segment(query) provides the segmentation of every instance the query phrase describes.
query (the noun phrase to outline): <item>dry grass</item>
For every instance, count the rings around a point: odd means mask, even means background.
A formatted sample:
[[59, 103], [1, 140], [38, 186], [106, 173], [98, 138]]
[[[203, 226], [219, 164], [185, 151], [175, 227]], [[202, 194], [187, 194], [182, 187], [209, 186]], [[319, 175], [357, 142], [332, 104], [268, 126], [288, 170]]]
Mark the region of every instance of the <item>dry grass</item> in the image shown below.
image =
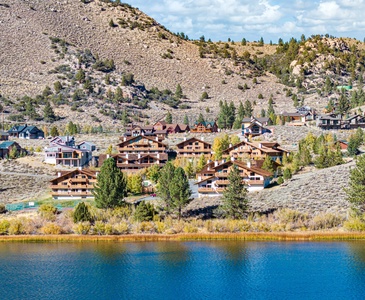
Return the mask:
[[207, 233], [203, 234], [199, 233], [177, 234], [173, 235], [159, 234], [141, 234], [121, 235], [117, 236], [113, 235], [100, 236], [74, 235], [22, 235], [0, 236], [0, 242], [74, 242], [91, 241], [89, 242], [108, 241], [124, 242], [135, 241], [168, 241], [221, 240], [246, 240], [269, 241], [313, 241], [336, 240], [361, 240], [365, 239], [365, 233], [359, 232], [345, 233], [347, 232], [306, 232], [284, 233], [248, 233]]

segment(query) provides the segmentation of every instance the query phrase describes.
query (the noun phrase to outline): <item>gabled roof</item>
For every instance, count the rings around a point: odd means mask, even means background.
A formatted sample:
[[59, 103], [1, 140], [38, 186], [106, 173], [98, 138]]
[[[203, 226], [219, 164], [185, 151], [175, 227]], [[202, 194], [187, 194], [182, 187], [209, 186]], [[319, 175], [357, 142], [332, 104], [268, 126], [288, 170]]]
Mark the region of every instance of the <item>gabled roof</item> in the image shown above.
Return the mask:
[[285, 111], [281, 113], [282, 116], [287, 117], [304, 117], [307, 113], [308, 112], [303, 113], [305, 112], [301, 113], [297, 112], [287, 112]]
[[195, 126], [200, 125], [200, 124], [204, 126], [204, 127], [208, 127], [208, 126], [212, 127], [217, 123], [214, 121], [209, 122], [205, 121], [201, 122], [196, 121], [195, 124]]
[[0, 144], [0, 149], [7, 149], [16, 143], [17, 142], [11, 141], [6, 141]]
[[268, 117], [247, 117], [242, 119], [242, 123], [248, 123], [255, 120], [261, 123], [266, 123], [270, 120], [269, 119]]
[[[228, 167], [233, 164], [237, 165], [237, 166], [260, 175], [268, 177], [272, 176], [273, 174], [270, 172], [254, 166], [249, 167], [244, 163], [236, 160], [232, 161], [233, 160], [227, 160], [229, 161], [224, 161], [216, 166], [214, 166], [214, 162], [210, 163], [210, 168], [215, 169], [215, 170], [222, 167]], [[201, 170], [200, 174], [202, 172]]]
[[83, 170], [77, 169], [75, 169], [71, 171], [61, 171], [61, 176], [58, 177], [51, 180], [49, 181], [51, 182], [55, 182], [61, 180], [70, 175], [83, 174], [88, 176], [92, 176], [95, 180], [97, 178], [96, 173], [97, 172], [87, 169], [81, 169]]
[[158, 141], [154, 138], [143, 135], [140, 135], [132, 137], [126, 139], [126, 140], [119, 143], [116, 145], [118, 146], [127, 142], [130, 142], [137, 139], [138, 138], [146, 139], [157, 143], [162, 146], [167, 147], [167, 145], [159, 141]]
[[184, 124], [179, 124], [180, 128], [182, 131], [186, 131], [189, 127], [188, 125]]
[[26, 132], [35, 133], [42, 132], [44, 132], [35, 126], [28, 126], [23, 130]]
[[27, 126], [28, 125], [16, 125], [12, 127], [8, 132], [9, 133], [19, 133], [23, 131]]
[[176, 146], [178, 146], [185, 143], [189, 142], [194, 141], [202, 142], [203, 143], [211, 146], [211, 144], [202, 140], [199, 139], [195, 137], [191, 137], [193, 138], [190, 138], [186, 140], [176, 144]]

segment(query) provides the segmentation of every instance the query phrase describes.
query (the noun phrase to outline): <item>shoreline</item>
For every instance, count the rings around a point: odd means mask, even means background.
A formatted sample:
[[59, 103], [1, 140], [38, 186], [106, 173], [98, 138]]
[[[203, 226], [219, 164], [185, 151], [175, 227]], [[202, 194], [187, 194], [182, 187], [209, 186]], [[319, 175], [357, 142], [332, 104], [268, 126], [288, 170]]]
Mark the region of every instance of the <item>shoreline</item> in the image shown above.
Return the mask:
[[270, 233], [257, 232], [243, 233], [222, 233], [200, 234], [175, 234], [171, 235], [163, 234], [141, 234], [119, 235], [75, 235], [71, 234], [57, 235], [22, 235], [0, 236], [0, 242], [101, 242], [105, 241], [118, 242], [144, 242], [167, 241], [209, 241], [228, 240], [265, 241], [334, 241], [357, 240], [365, 240], [365, 232], [313, 232], [302, 232]]

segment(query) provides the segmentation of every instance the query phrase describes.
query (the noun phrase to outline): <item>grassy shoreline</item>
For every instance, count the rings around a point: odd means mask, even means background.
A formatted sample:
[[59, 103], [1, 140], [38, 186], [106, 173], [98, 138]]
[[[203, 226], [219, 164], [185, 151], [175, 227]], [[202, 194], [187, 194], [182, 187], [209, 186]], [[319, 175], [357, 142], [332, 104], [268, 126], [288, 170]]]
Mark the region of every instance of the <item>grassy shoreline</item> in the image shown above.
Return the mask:
[[274, 233], [204, 233], [176, 234], [172, 235], [162, 234], [141, 234], [119, 235], [73, 235], [69, 234], [59, 235], [20, 235], [0, 236], [0, 242], [84, 242], [97, 242], [101, 241], [124, 242], [142, 242], [165, 241], [198, 241], [221, 240], [236, 240], [259, 241], [328, 241], [351, 240], [365, 240], [365, 233], [361, 232], [282, 232]]

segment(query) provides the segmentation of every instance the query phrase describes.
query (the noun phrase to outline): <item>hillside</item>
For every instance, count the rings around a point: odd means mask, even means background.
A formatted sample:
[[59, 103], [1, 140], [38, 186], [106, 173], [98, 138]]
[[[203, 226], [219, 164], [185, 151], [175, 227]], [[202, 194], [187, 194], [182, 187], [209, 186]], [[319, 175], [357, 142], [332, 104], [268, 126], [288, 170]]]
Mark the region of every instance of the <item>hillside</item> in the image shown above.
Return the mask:
[[[349, 41], [338, 44], [337, 39], [329, 38], [328, 42], [332, 47], [324, 47], [326, 51], [322, 52], [317, 39], [307, 39], [306, 43], [296, 44], [295, 51], [290, 52], [291, 45], [264, 45], [252, 42], [245, 45], [235, 42], [189, 41], [170, 32], [144, 13], [128, 5], [114, 5], [106, 1], [54, 0], [40, 1], [0, 0], [0, 89], [2, 104], [7, 112], [7, 121], [44, 122], [41, 116], [45, 103], [50, 102], [56, 114], [61, 118], [56, 122], [63, 123], [82, 119], [85, 123], [95, 125], [101, 124], [105, 127], [115, 127], [123, 117], [123, 110], [127, 111], [131, 120], [144, 122], [150, 118], [151, 123], [164, 116], [169, 109], [175, 120], [181, 122], [186, 114], [192, 122], [201, 111], [207, 119], [215, 119], [219, 109], [218, 104], [220, 100], [233, 101], [236, 105], [241, 101], [249, 100], [256, 103], [255, 109], [256, 113], [268, 107], [268, 100], [272, 96], [277, 112], [294, 109], [293, 94], [304, 99], [304, 103], [322, 110], [328, 101], [328, 94], [317, 92], [324, 86], [326, 75], [330, 78], [332, 87], [338, 82], [342, 83], [351, 77], [354, 84], [362, 70], [363, 63], [360, 59], [351, 70], [348, 66], [353, 64], [352, 54], [362, 59], [362, 44], [354, 48], [360, 42]], [[181, 85], [183, 96], [176, 100], [174, 96], [177, 85]], [[323, 61], [335, 61], [339, 59], [343, 61], [327, 65], [324, 73]], [[202, 92], [207, 92], [209, 98], [201, 102]], [[36, 113], [27, 111], [26, 106], [35, 108]], [[81, 69], [85, 78], [76, 78]], [[62, 88], [57, 91], [56, 82], [60, 83]], [[299, 76], [304, 76], [298, 85]], [[348, 54], [343, 58], [338, 54]]]

